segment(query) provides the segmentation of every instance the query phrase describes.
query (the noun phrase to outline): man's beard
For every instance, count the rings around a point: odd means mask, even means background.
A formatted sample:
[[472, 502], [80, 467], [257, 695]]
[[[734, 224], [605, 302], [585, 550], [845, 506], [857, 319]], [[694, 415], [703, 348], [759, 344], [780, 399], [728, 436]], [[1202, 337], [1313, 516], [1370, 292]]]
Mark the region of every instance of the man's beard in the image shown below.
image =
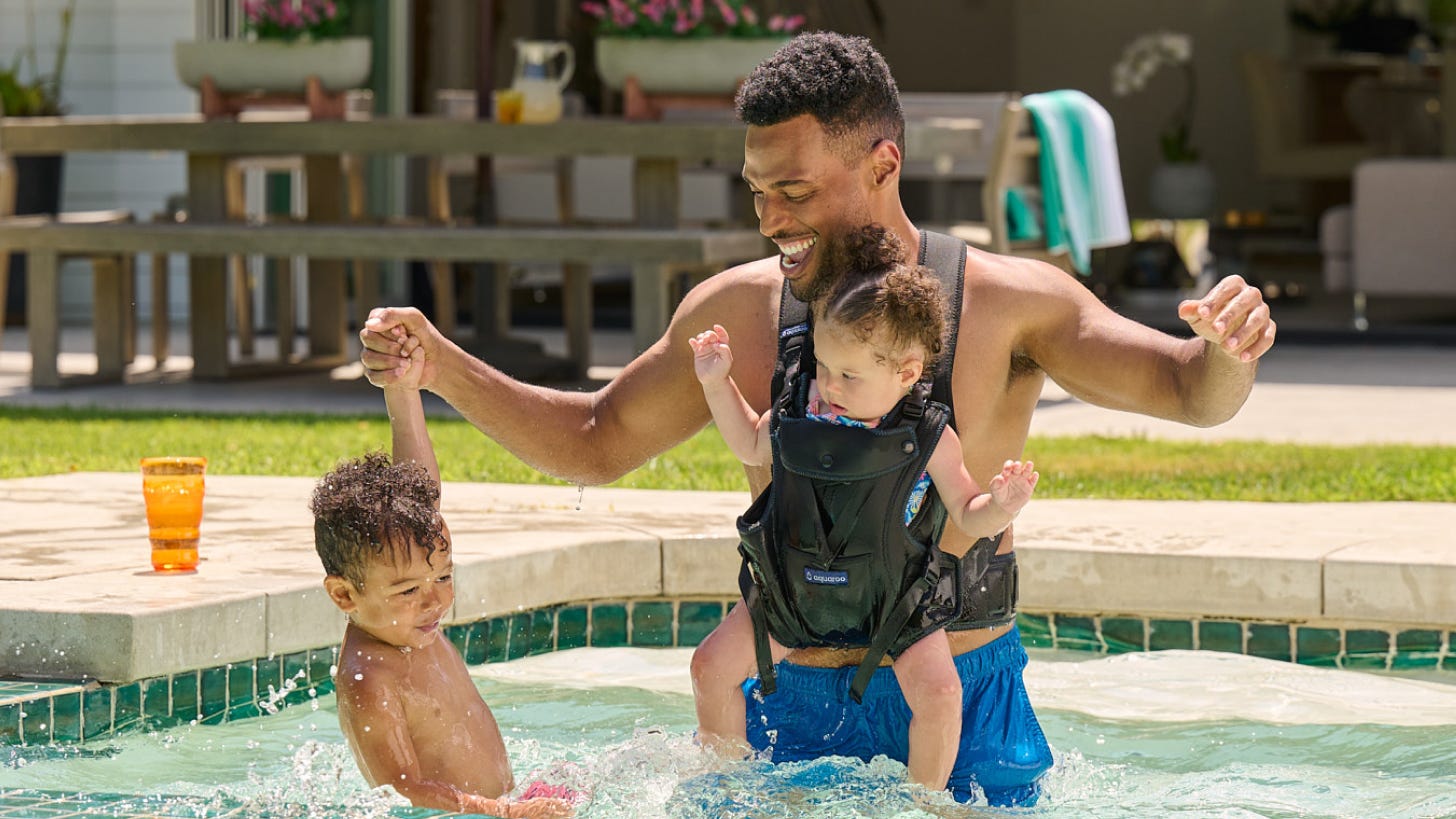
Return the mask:
[[821, 235], [814, 254], [813, 269], [803, 276], [788, 281], [790, 293], [797, 299], [806, 303], [813, 303], [827, 296], [832, 288], [842, 277], [847, 266], [846, 254], [842, 238], [833, 238], [827, 235]]

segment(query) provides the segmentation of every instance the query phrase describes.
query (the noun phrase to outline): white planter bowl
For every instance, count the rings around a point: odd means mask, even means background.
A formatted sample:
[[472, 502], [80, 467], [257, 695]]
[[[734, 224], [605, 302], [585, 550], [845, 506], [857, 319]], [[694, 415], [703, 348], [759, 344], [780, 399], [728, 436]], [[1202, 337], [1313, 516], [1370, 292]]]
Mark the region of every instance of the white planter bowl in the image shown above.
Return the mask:
[[621, 90], [628, 76], [634, 76], [646, 93], [711, 94], [732, 93], [760, 62], [773, 54], [787, 40], [779, 38], [718, 38], [690, 39], [599, 37], [595, 43], [596, 64], [599, 75], [608, 88]]
[[264, 91], [271, 92], [303, 92], [308, 76], [317, 75], [326, 90], [339, 91], [360, 88], [367, 82], [371, 67], [371, 41], [363, 36], [313, 42], [217, 40], [211, 41], [177, 41], [174, 47], [174, 60], [179, 79], [187, 86], [198, 90], [204, 76], [211, 76], [220, 92]]

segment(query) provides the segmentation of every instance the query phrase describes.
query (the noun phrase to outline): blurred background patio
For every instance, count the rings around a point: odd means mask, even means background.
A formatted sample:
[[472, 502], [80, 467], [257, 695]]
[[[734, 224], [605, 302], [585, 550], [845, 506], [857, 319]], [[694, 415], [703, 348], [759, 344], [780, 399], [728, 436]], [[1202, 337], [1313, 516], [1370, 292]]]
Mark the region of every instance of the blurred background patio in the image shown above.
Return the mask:
[[[1265, 287], [1284, 339], [1456, 343], [1456, 93], [1450, 67], [1456, 42], [1456, 1], [1122, 0], [1091, 4], [1073, 0], [781, 0], [754, 4], [762, 14], [806, 14], [808, 26], [869, 36], [889, 62], [912, 114], [977, 119], [986, 155], [949, 162], [911, 154], [904, 185], [906, 205], [918, 224], [951, 225], [985, 220], [983, 196], [1001, 101], [1023, 94], [1074, 87], [1100, 102], [1113, 117], [1133, 242], [1095, 252], [1087, 285], [1113, 306], [1148, 323], [1176, 330], [1172, 305], [1224, 274], [1237, 272]], [[566, 0], [360, 0], [351, 4], [345, 33], [368, 39], [368, 78], [339, 100], [351, 117], [489, 116], [491, 92], [520, 83], [520, 40], [566, 43], [576, 58], [561, 101], [563, 119], [619, 117], [634, 104], [633, 91], [604, 83], [597, 59], [596, 19]], [[572, 223], [624, 227], [642, 222], [632, 159], [585, 151], [575, 158], [366, 156], [345, 173], [340, 216], [375, 221], [463, 219], [509, 227]], [[86, 0], [75, 5], [60, 101], [69, 117], [197, 114], [210, 100], [180, 79], [173, 44], [240, 37], [241, 5], [225, 0]], [[483, 320], [502, 330], [475, 350], [489, 360], [505, 339], [528, 348], [564, 328], [571, 271], [552, 261], [445, 262], [384, 260], [368, 289], [352, 278], [345, 320], [353, 327], [370, 304], [416, 304], [463, 336]], [[23, 200], [17, 211], [121, 211], [142, 222], [187, 211], [188, 159], [182, 152], [66, 151], [50, 201]], [[284, 324], [306, 333], [311, 312], [307, 276], [259, 256], [233, 274], [227, 317], [231, 355], [244, 343], [275, 350]], [[682, 161], [672, 224], [712, 228], [756, 228], [735, 162]], [[159, 314], [175, 329], [190, 320], [187, 256], [140, 254], [121, 271], [142, 326]], [[66, 0], [11, 1], [0, 5], [0, 67], [33, 48], [39, 73], [53, 72]], [[274, 158], [239, 167], [237, 203], [253, 221], [305, 209], [302, 165]], [[589, 327], [614, 334], [609, 356], [620, 359], [634, 308], [632, 263], [608, 260], [589, 265]], [[1129, 43], [1157, 31], [1185, 35], [1192, 48], [1180, 70], [1154, 70], [1132, 89], [1114, 75]], [[66, 340], [93, 318], [92, 259], [63, 260], [57, 311]], [[1212, 182], [1191, 204], [1173, 205], [1157, 192], [1167, 165], [1192, 159]], [[26, 277], [12, 263], [4, 314], [6, 327], [26, 326]], [[728, 116], [726, 93], [675, 111], [663, 96], [664, 120]], [[1196, 156], [1171, 156], [1159, 138], [1181, 123]], [[166, 265], [166, 304], [153, 304], [152, 266]], [[703, 273], [685, 271], [666, 292], [674, 300]], [[12, 330], [4, 336], [7, 356], [25, 341]], [[145, 336], [132, 353], [151, 355]], [[172, 351], [188, 354], [185, 335]]]

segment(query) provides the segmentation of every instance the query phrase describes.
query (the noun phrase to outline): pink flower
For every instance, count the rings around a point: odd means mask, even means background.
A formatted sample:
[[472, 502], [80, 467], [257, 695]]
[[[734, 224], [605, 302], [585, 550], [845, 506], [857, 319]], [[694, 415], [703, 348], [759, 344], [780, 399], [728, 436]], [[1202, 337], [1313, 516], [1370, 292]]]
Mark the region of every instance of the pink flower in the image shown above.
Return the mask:
[[759, 21], [757, 13], [752, 7], [744, 5], [740, 10], [740, 13], [744, 22], [749, 25], [757, 25]]
[[719, 12], [723, 19], [726, 25], [731, 27], [737, 25], [738, 17], [732, 6], [727, 3], [726, 0], [714, 0]]
[[589, 1], [580, 3], [580, 7], [583, 12], [599, 19], [605, 18], [607, 14], [607, 9], [602, 3]]

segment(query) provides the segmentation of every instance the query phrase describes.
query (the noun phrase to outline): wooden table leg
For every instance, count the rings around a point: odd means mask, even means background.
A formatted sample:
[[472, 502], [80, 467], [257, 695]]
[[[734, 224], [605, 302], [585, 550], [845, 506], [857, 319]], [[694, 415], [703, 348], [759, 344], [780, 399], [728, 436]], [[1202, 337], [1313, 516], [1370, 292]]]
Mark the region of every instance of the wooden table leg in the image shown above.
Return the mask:
[[[194, 360], [193, 375], [199, 378], [225, 378], [229, 372], [227, 316], [227, 273], [225, 259], [222, 255], [189, 257], [189, 282], [191, 354]], [[188, 158], [188, 221], [221, 223], [225, 218], [224, 172], [226, 163], [224, 156], [211, 154], [191, 154]]]
[[60, 387], [60, 375], [58, 367], [59, 345], [59, 293], [58, 254], [52, 250], [33, 250], [27, 256], [27, 315], [29, 346], [32, 358], [31, 381], [33, 387]]
[[[671, 228], [677, 226], [680, 208], [679, 163], [674, 159], [639, 159], [634, 164], [634, 204], [638, 226], [653, 228]], [[635, 352], [642, 352], [658, 339], [666, 329], [671, 311], [668, 289], [670, 284], [668, 269], [657, 263], [634, 263], [632, 275], [632, 322]]]
[[[346, 300], [346, 262], [341, 259], [312, 259], [308, 260], [307, 298], [308, 330], [310, 358], [341, 358], [347, 348], [348, 314]], [[307, 221], [337, 223], [344, 221], [342, 178], [340, 158], [337, 154], [314, 154], [305, 157]]]

